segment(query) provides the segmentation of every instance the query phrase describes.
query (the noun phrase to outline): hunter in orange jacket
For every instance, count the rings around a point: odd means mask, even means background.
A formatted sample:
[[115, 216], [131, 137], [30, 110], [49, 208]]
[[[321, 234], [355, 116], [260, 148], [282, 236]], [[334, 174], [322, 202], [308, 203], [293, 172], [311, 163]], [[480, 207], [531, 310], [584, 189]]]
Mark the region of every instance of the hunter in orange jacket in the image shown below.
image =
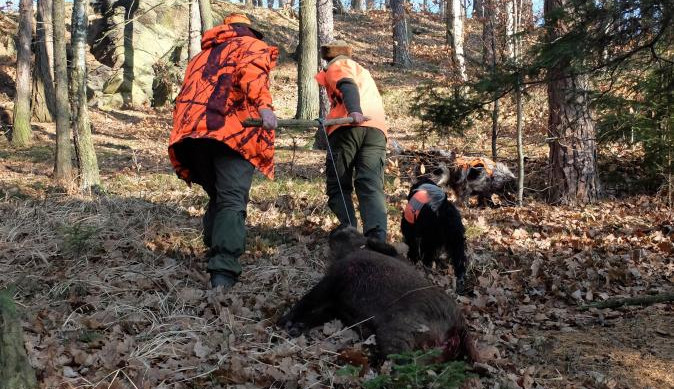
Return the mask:
[[268, 45], [256, 37], [254, 31], [239, 27], [250, 23], [246, 17], [240, 14], [230, 15], [228, 22], [205, 32], [201, 42], [202, 50], [188, 65], [184, 82], [176, 101], [176, 105], [173, 116], [173, 130], [170, 137], [169, 150], [171, 161], [179, 177], [191, 183], [189, 170], [177, 156], [174, 147], [186, 138], [209, 138], [218, 140], [238, 152], [265, 175], [273, 179], [274, 131], [258, 127], [244, 128], [241, 123], [248, 117], [259, 118], [258, 110], [262, 108], [272, 109], [272, 101], [269, 89], [269, 73], [276, 65], [278, 49]]
[[[242, 269], [238, 259], [245, 251], [245, 217], [255, 167], [268, 177], [273, 177], [273, 163], [276, 117], [272, 110], [272, 101], [269, 89], [269, 73], [275, 67], [278, 50], [264, 43], [261, 34], [251, 26], [250, 20], [244, 14], [231, 14], [218, 26], [205, 32], [202, 41], [202, 51], [189, 62], [184, 83], [177, 99], [173, 117], [173, 130], [170, 136], [169, 157], [180, 178], [203, 187], [210, 199], [203, 220], [204, 231], [203, 240], [208, 249], [208, 269], [212, 286], [230, 288], [237, 282]], [[242, 121], [249, 117], [262, 119], [262, 127], [242, 127]]]
[[384, 192], [384, 174], [386, 154], [386, 133], [388, 129], [382, 100], [376, 85], [369, 71], [351, 58], [352, 49], [345, 41], [335, 41], [321, 46], [321, 57], [328, 62], [324, 70], [315, 75], [317, 82], [326, 88], [331, 105], [327, 118], [351, 117], [353, 121], [352, 125], [330, 126], [326, 130], [331, 153], [326, 157], [326, 193], [328, 197], [328, 205], [338, 218], [341, 227], [349, 225], [356, 226], [356, 216], [352, 196], [354, 188], [359, 201], [359, 209], [365, 235], [385, 242], [387, 231], [386, 198]]

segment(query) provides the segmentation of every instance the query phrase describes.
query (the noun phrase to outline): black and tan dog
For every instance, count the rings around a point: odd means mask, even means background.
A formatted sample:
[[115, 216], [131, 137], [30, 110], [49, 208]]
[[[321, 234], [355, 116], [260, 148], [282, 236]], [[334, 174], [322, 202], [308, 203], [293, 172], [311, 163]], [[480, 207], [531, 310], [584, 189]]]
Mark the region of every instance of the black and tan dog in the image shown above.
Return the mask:
[[408, 197], [408, 202], [401, 223], [401, 229], [405, 243], [409, 246], [408, 257], [413, 263], [420, 261], [426, 266], [431, 267], [434, 261], [438, 267], [447, 268], [446, 262], [440, 260], [443, 250], [451, 259], [456, 281], [456, 290], [458, 294], [464, 294], [464, 281], [467, 263], [465, 252], [465, 231], [460, 213], [454, 204], [448, 200], [446, 193], [428, 177], [421, 177], [411, 188]]

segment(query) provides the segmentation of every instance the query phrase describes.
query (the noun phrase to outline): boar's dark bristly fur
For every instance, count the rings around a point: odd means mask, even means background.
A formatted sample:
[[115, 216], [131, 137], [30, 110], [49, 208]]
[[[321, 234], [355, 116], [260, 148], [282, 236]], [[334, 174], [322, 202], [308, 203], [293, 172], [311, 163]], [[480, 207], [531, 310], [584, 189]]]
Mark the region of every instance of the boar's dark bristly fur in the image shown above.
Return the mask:
[[454, 300], [423, 277], [415, 268], [404, 259], [384, 254], [380, 251], [390, 252], [393, 247], [381, 242], [369, 241], [354, 229], [350, 227], [333, 232], [330, 237], [330, 264], [324, 277], [279, 320], [278, 324], [286, 328], [292, 336], [298, 336], [302, 331], [336, 318], [349, 326], [358, 324], [365, 334], [376, 334], [378, 362], [390, 354], [397, 354], [419, 349], [442, 348], [442, 360], [466, 358], [470, 361], [475, 361], [475, 351], [461, 312]]

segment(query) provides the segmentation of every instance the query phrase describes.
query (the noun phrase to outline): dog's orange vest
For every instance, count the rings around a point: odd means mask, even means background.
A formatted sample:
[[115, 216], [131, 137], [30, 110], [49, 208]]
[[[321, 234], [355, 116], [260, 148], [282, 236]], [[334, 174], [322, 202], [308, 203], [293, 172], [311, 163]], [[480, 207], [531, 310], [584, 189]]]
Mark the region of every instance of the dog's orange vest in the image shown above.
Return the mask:
[[411, 224], [414, 224], [422, 208], [430, 201], [430, 197], [428, 191], [424, 190], [417, 190], [414, 194], [409, 200], [405, 208], [404, 212], [404, 216], [405, 220]]
[[473, 167], [484, 168], [488, 176], [493, 176], [493, 169], [489, 166], [494, 166], [495, 164], [494, 162], [486, 158], [471, 158], [457, 157], [455, 161], [456, 165], [460, 166], [464, 170], [468, 170]]

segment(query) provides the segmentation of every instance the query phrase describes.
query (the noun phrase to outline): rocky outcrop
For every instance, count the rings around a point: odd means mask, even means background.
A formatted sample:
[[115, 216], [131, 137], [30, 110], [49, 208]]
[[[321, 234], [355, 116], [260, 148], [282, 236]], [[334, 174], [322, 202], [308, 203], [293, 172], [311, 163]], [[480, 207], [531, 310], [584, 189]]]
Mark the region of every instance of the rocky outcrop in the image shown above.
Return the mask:
[[[98, 0], [92, 2], [95, 13], [91, 17], [89, 36], [91, 55], [89, 59], [89, 95], [91, 104], [104, 108], [135, 107], [169, 104], [177, 94], [182, 80], [187, 59], [187, 44], [189, 21], [189, 0]], [[234, 12], [245, 12], [265, 35], [265, 41], [279, 47], [282, 58], [297, 45], [297, 21], [282, 11], [275, 11], [264, 8], [246, 8], [241, 4], [219, 1], [212, 2], [214, 23], [219, 25], [225, 15]]]
[[[186, 49], [186, 39], [188, 28], [188, 0], [119, 0], [115, 1], [103, 0], [94, 4], [95, 17], [91, 22], [89, 36], [92, 55], [98, 63], [90, 66], [90, 92], [94, 97], [93, 102], [102, 107], [137, 107], [151, 104], [153, 100], [153, 84], [156, 78], [155, 69], [171, 69], [184, 65], [187, 56]], [[165, 66], [155, 66], [160, 63]]]

